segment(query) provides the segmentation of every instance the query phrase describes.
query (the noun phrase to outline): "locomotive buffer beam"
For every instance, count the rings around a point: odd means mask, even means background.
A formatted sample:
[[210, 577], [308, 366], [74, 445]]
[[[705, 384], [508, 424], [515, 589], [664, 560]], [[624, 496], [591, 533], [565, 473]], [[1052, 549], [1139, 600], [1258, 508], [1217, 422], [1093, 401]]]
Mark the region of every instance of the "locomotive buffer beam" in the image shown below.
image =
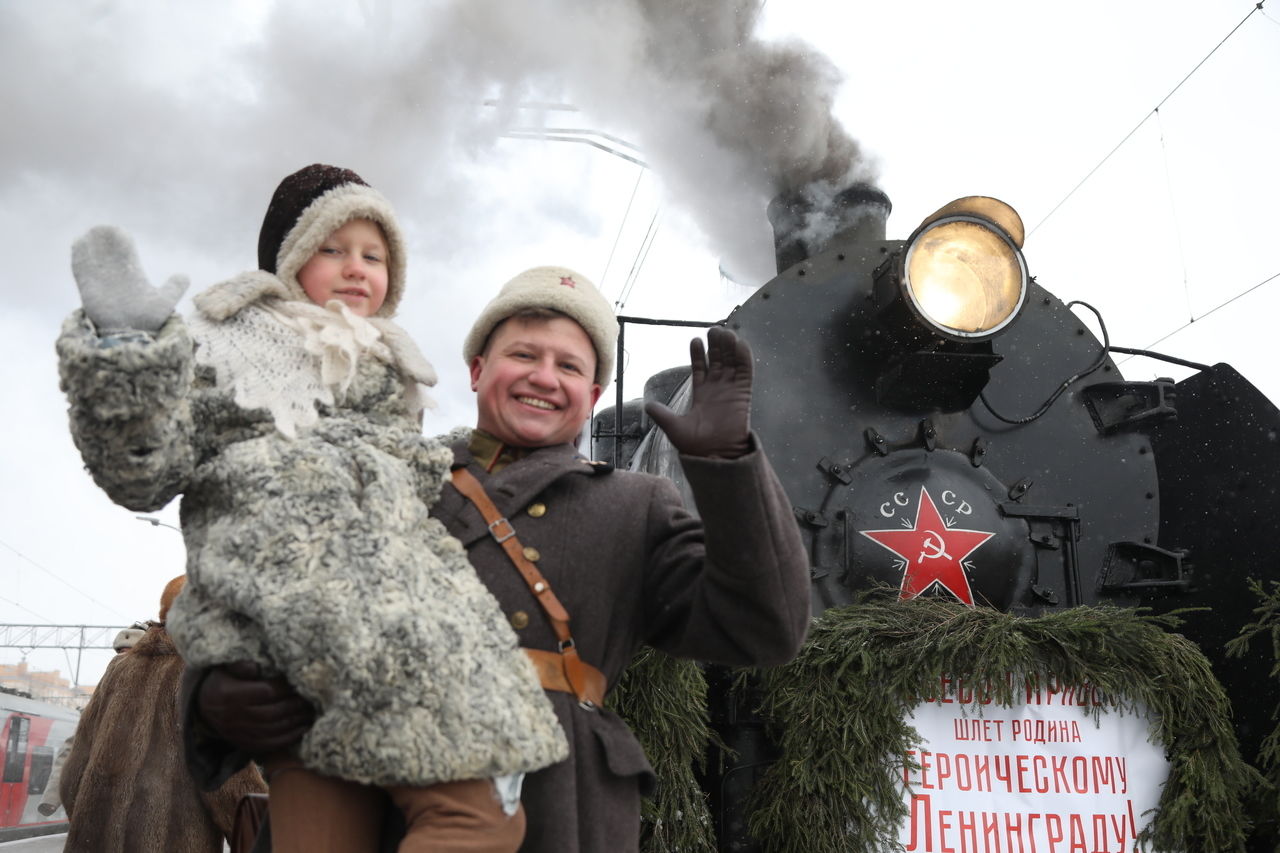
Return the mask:
[[1099, 433], [1104, 435], [1137, 428], [1153, 422], [1176, 418], [1175, 393], [1172, 379], [1161, 378], [1151, 382], [1107, 382], [1094, 384], [1083, 389], [1081, 394], [1095, 426]]

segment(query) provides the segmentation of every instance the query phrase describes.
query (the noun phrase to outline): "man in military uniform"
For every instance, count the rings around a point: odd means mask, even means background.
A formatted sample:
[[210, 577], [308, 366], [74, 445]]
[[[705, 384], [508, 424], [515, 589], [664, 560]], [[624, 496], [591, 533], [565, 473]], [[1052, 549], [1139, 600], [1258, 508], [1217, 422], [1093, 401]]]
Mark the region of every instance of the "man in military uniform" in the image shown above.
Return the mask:
[[[654, 403], [646, 410], [676, 447], [702, 519], [690, 515], [670, 480], [621, 470], [583, 458], [574, 446], [612, 372], [618, 325], [608, 304], [588, 280], [567, 268], [541, 267], [524, 272], [506, 284], [472, 327], [464, 347], [478, 410], [477, 428], [455, 443], [454, 481], [431, 512], [466, 546], [472, 565], [499, 602], [538, 670], [572, 746], [569, 760], [527, 776], [522, 794], [529, 826], [522, 850], [534, 853], [625, 853], [638, 849], [640, 795], [653, 788], [653, 770], [627, 725], [600, 703], [643, 643], [677, 656], [730, 665], [776, 665], [797, 653], [809, 622], [808, 561], [787, 499], [749, 425], [752, 357], [745, 343], [720, 327], [692, 343], [692, 403], [682, 415]], [[208, 784], [248, 756], [286, 747], [306, 732], [310, 709], [287, 687], [234, 666], [212, 670], [194, 690], [197, 727], [217, 734], [188, 740], [193, 767]]]

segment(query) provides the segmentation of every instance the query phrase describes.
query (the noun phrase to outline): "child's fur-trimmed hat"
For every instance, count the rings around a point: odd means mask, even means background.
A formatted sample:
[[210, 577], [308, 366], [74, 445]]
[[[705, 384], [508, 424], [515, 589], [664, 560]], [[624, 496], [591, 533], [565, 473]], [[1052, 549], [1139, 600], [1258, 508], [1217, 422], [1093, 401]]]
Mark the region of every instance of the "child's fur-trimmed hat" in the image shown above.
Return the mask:
[[471, 329], [464, 343], [464, 359], [468, 364], [482, 352], [491, 334], [498, 325], [521, 310], [533, 308], [548, 309], [562, 313], [578, 323], [592, 341], [597, 360], [594, 381], [603, 388], [608, 386], [612, 377], [619, 326], [612, 309], [591, 281], [577, 272], [563, 267], [545, 266], [530, 269], [520, 273], [504, 285], [497, 296], [485, 307]]
[[307, 298], [295, 276], [333, 231], [356, 219], [368, 219], [380, 225], [389, 251], [387, 298], [374, 316], [392, 317], [403, 295], [405, 284], [405, 242], [390, 203], [352, 170], [321, 164], [312, 164], [284, 178], [273, 194], [260, 231], [258, 247], [258, 268], [276, 275], [300, 301]]

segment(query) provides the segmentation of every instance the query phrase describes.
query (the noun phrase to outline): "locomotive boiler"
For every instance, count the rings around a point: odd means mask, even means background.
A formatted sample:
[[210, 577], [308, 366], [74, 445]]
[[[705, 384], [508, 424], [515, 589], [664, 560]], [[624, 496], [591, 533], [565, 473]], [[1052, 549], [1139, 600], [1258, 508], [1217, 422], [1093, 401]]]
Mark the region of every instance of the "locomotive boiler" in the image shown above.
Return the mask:
[[[725, 324], [749, 342], [756, 360], [752, 421], [792, 502], [809, 551], [814, 613], [852, 603], [866, 588], [889, 586], [902, 598], [938, 596], [1029, 617], [1098, 604], [1183, 612], [1180, 631], [1200, 645], [1234, 705], [1234, 723], [1243, 756], [1256, 757], [1279, 700], [1269, 648], [1229, 659], [1222, 648], [1250, 618], [1257, 601], [1248, 581], [1280, 579], [1268, 534], [1280, 502], [1280, 411], [1229, 365], [1199, 365], [1149, 353], [1197, 369], [1188, 380], [1126, 381], [1111, 354], [1140, 352], [1111, 344], [1099, 312], [1084, 304], [1065, 303], [1035, 282], [1022, 251], [1024, 228], [1015, 210], [998, 200], [975, 196], [950, 203], [929, 217], [905, 240], [885, 239], [890, 200], [875, 188], [850, 187], [819, 207], [806, 195], [783, 196], [770, 205], [779, 273], [726, 318]], [[748, 701], [726, 689], [728, 676], [710, 668], [712, 721], [732, 751], [706, 781], [722, 850], [753, 850], [737, 804], [771, 757], [771, 746]], [[634, 400], [596, 417], [592, 450], [594, 457], [683, 481], [674, 450]], [[688, 368], [673, 368], [649, 379], [644, 395], [680, 409], [689, 395]], [[830, 236], [814, 239], [815, 222]]]

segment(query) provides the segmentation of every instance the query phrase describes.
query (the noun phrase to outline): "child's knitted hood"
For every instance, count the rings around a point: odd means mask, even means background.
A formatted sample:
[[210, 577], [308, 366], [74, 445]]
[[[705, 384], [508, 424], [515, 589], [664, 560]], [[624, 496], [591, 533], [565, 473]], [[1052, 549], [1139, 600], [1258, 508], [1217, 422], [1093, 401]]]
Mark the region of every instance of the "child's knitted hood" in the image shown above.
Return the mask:
[[376, 222], [382, 229], [388, 244], [388, 286], [385, 301], [374, 316], [388, 318], [394, 315], [404, 292], [406, 251], [405, 241], [390, 203], [352, 170], [315, 163], [284, 178], [271, 199], [259, 234], [258, 257], [259, 268], [278, 277], [294, 300], [308, 299], [295, 276], [332, 232], [354, 219], [366, 219]]

